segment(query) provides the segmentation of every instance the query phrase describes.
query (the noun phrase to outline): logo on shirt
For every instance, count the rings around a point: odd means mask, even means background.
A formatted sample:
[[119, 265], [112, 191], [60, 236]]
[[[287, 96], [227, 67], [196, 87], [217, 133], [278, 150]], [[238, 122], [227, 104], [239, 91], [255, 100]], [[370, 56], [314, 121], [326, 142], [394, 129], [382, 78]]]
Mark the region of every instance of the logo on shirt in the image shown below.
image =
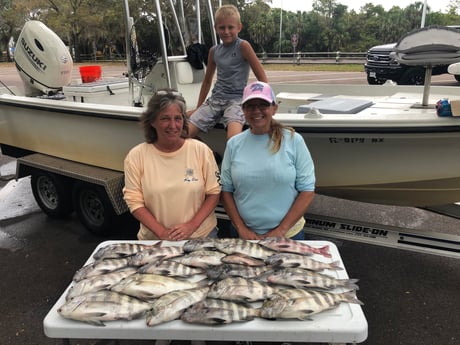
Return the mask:
[[194, 170], [191, 168], [187, 168], [185, 173], [184, 182], [195, 182], [199, 180], [195, 177], [194, 176]]

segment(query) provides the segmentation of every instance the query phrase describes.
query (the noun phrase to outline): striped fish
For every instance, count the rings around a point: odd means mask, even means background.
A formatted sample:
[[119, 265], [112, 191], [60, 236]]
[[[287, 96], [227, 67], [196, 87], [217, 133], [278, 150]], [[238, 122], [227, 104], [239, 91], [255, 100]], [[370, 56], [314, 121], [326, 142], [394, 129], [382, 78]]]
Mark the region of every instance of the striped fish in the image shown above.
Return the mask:
[[328, 290], [340, 287], [353, 290], [357, 290], [360, 288], [356, 285], [357, 279], [341, 279], [335, 278], [329, 275], [303, 269], [289, 268], [283, 269], [275, 270], [267, 275], [266, 278], [267, 282], [275, 284], [290, 286], [296, 288], [316, 288]]
[[272, 270], [272, 268], [267, 266], [257, 266], [255, 267], [236, 264], [224, 264], [216, 266], [212, 266], [206, 269], [205, 273], [208, 278], [212, 280], [220, 280], [229, 277], [233, 277], [254, 278], [259, 276], [267, 272]]
[[160, 297], [152, 303], [151, 308], [147, 313], [146, 318], [147, 326], [152, 326], [180, 318], [181, 315], [184, 310], [194, 304], [205, 299], [209, 288], [210, 287], [205, 287], [186, 290], [174, 291]]
[[61, 316], [65, 318], [89, 323], [98, 326], [105, 326], [104, 321], [125, 320], [131, 320], [139, 318], [145, 315], [150, 306], [150, 304], [129, 296], [106, 290], [92, 292], [77, 296], [67, 301], [56, 310]]
[[233, 302], [219, 299], [207, 298], [204, 300], [195, 304], [183, 312], [181, 319], [188, 323], [203, 324], [207, 325], [226, 324], [234, 322], [240, 322], [253, 320], [254, 318], [259, 316], [260, 310], [251, 306], [250, 304]]
[[77, 270], [73, 277], [73, 281], [77, 282], [90, 277], [108, 273], [111, 272], [128, 267], [129, 263], [129, 258], [118, 258], [116, 259], [100, 259], [88, 264]]
[[220, 251], [229, 255], [234, 254], [239, 254], [244, 255], [258, 259], [266, 260], [270, 256], [274, 254], [274, 252], [258, 244], [258, 243], [238, 238], [226, 238], [224, 239], [220, 239], [215, 241], [215, 247]]
[[188, 253], [189, 252], [200, 250], [211, 250], [215, 249], [214, 243], [214, 239], [205, 237], [201, 238], [191, 239], [185, 242], [183, 246], [184, 252]]
[[212, 284], [207, 297], [234, 301], [253, 302], [263, 300], [267, 298], [277, 291], [277, 287], [273, 287], [266, 283], [239, 277], [228, 277]]
[[222, 264], [221, 259], [225, 254], [221, 252], [208, 250], [199, 250], [188, 253], [185, 255], [179, 257], [173, 258], [170, 260], [177, 262], [190, 266], [200, 268], [206, 268], [210, 266], [218, 265]]
[[86, 293], [93, 292], [101, 290], [108, 289], [112, 286], [120, 281], [124, 278], [137, 272], [137, 269], [133, 267], [128, 267], [104, 274], [93, 276], [86, 278], [74, 283], [69, 289], [66, 296], [66, 301], [72, 298]]
[[277, 252], [285, 252], [311, 256], [311, 255], [316, 254], [321, 255], [327, 258], [331, 258], [332, 256], [329, 251], [329, 246], [327, 245], [318, 248], [309, 245], [303, 242], [294, 240], [288, 238], [280, 237], [268, 237], [258, 241], [258, 244]]
[[143, 300], [150, 301], [173, 291], [191, 289], [201, 287], [207, 285], [207, 281], [192, 282], [154, 274], [143, 274], [137, 273], [128, 277], [111, 287], [111, 290], [129, 295]]
[[[107, 245], [98, 249], [93, 255], [94, 260], [105, 259], [122, 258], [134, 255], [140, 251], [148, 248], [153, 246], [139, 243], [126, 243], [120, 242], [122, 243], [115, 243]], [[154, 245], [160, 245], [159, 241], [158, 243]]]
[[150, 248], [141, 251], [134, 255], [129, 258], [129, 266], [142, 266], [153, 262], [157, 262], [162, 260], [180, 256], [184, 254], [183, 247], [181, 246], [168, 246], [164, 247], [157, 246]]
[[[352, 291], [341, 293], [331, 293], [312, 290], [298, 290], [291, 293], [279, 293], [273, 295], [268, 299], [264, 301], [260, 310], [260, 315], [262, 318], [273, 319], [281, 318], [288, 319], [310, 320], [310, 316], [331, 309], [336, 308], [341, 302], [354, 303], [362, 305], [363, 303], [357, 299], [355, 293]], [[296, 296], [294, 298], [286, 296]]]
[[203, 269], [198, 268], [185, 265], [181, 263], [170, 260], [163, 260], [158, 262], [154, 262], [140, 267], [138, 270], [139, 273], [147, 274], [146, 273], [162, 275], [166, 276], [183, 277], [187, 277], [204, 273]]
[[315, 271], [321, 271], [326, 269], [333, 270], [340, 270], [344, 269], [340, 265], [340, 261], [335, 261], [330, 263], [326, 263], [312, 258], [304, 255], [288, 253], [279, 253], [271, 256], [264, 261], [269, 265], [277, 267], [292, 268], [300, 268]]

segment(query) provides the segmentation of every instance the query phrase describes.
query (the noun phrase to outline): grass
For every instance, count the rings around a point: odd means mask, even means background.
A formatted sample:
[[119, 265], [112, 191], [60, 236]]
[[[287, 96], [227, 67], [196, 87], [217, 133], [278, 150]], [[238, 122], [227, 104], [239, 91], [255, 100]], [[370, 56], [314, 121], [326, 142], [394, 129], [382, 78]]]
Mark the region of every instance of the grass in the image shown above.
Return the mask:
[[363, 72], [364, 68], [363, 64], [336, 64], [332, 63], [328, 64], [299, 64], [301, 65], [287, 63], [281, 64], [273, 64], [267, 63], [263, 64], [264, 70], [275, 71], [303, 71], [301, 72], [310, 71], [325, 71], [348, 72]]

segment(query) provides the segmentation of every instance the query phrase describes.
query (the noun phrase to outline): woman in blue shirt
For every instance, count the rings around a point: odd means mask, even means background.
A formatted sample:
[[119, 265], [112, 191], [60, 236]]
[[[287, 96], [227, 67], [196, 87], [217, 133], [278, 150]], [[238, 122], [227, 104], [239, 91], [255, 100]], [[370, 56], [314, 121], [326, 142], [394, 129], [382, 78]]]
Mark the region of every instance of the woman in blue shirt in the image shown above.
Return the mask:
[[285, 126], [272, 118], [278, 108], [274, 93], [268, 84], [257, 81], [247, 86], [244, 90], [242, 106], [249, 129], [231, 138], [227, 143], [221, 168], [222, 200], [225, 209], [232, 222], [232, 236], [250, 240], [257, 240], [266, 237], [286, 237], [298, 240], [304, 239], [303, 229], [305, 222], [303, 217], [314, 197], [315, 184], [314, 163], [302, 136], [289, 127]]

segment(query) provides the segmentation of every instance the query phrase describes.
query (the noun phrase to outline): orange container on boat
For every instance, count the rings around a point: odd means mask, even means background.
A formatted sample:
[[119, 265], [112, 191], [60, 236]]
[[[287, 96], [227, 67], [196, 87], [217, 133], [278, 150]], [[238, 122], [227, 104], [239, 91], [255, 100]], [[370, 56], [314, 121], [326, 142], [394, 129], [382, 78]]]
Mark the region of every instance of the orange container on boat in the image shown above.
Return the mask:
[[83, 83], [87, 83], [95, 81], [101, 79], [102, 71], [101, 66], [97, 65], [93, 65], [91, 66], [82, 66], [79, 68], [81, 77]]

